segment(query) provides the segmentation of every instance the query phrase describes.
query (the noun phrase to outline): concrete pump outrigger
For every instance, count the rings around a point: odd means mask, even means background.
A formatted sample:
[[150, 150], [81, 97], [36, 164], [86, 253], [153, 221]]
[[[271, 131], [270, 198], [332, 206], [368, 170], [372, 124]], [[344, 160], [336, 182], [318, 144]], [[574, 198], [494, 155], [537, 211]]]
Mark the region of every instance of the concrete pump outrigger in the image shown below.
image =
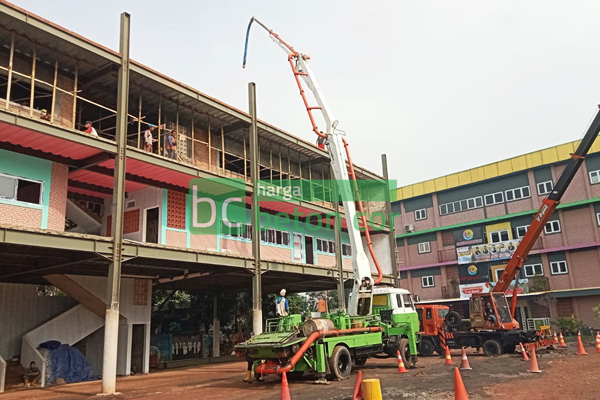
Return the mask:
[[[252, 23], [255, 22], [268, 31], [270, 36], [286, 53], [315, 134], [324, 139], [331, 159], [331, 165], [343, 204], [352, 251], [352, 262], [354, 281], [347, 314], [342, 310], [332, 314], [324, 314], [322, 318], [303, 321], [301, 315], [291, 315], [283, 318], [267, 321], [265, 332], [236, 347], [248, 360], [253, 361], [256, 374], [280, 374], [285, 372], [291, 377], [301, 375], [306, 371], [316, 373], [319, 378], [330, 377], [344, 379], [350, 375], [352, 364], [363, 366], [368, 357], [383, 353], [394, 357], [399, 350], [406, 364], [415, 367], [417, 362], [418, 318], [411, 295], [407, 290], [374, 286], [382, 281], [383, 274], [374, 251], [362, 205], [354, 189], [356, 177], [343, 131], [337, 129], [338, 123], [327, 103], [309, 65], [310, 57], [295, 50], [261, 22], [252, 17], [248, 27], [243, 64], [245, 68], [249, 34]], [[370, 264], [363, 246], [361, 231], [365, 233], [366, 243], [379, 275], [373, 280]], [[302, 80], [308, 86], [318, 103], [316, 107], [310, 106], [302, 85]], [[326, 122], [325, 133], [317, 127], [313, 112], [318, 109]], [[362, 226], [354, 226], [359, 215]]]

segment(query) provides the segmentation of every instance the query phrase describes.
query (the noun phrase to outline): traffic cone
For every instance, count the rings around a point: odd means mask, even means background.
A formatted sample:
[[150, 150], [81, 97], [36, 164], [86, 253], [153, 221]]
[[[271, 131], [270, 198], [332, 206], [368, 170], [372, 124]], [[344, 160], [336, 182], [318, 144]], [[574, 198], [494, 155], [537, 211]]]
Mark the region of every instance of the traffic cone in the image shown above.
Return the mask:
[[447, 347], [446, 345], [445, 350], [445, 365], [453, 365], [453, 364], [448, 345]]
[[528, 372], [535, 373], [541, 373], [541, 370], [539, 370], [537, 359], [537, 357], [535, 353], [535, 349], [534, 346], [531, 350], [532, 355], [530, 361], [530, 368], [528, 371]]
[[398, 367], [398, 373], [407, 373], [409, 372], [405, 367], [403, 360], [399, 351], [397, 351]]
[[600, 353], [600, 334], [597, 333], [596, 338], [596, 353]]
[[553, 344], [559, 344], [559, 343], [556, 332], [554, 330], [553, 335]]
[[581, 334], [579, 330], [578, 333], [578, 346], [577, 355], [585, 355], [589, 354], [585, 351], [581, 338]]
[[469, 364], [467, 356], [464, 347], [462, 347], [461, 363], [459, 369], [462, 370], [472, 370], [472, 369]]
[[355, 385], [352, 400], [363, 400], [363, 395], [361, 387], [362, 381], [362, 371], [358, 371], [357, 379]]
[[522, 355], [523, 357], [522, 361], [528, 361], [530, 360], [524, 347], [522, 344], [523, 343], [519, 343], [521, 350]]
[[456, 366], [454, 372], [455, 378], [455, 400], [469, 400], [469, 398], [464, 385], [458, 368]]
[[563, 337], [562, 332], [559, 333], [560, 341], [560, 347], [567, 347], [566, 343], [565, 342]]
[[281, 400], [291, 400], [291, 398], [287, 377], [285, 372], [283, 372], [282, 377], [281, 397]]

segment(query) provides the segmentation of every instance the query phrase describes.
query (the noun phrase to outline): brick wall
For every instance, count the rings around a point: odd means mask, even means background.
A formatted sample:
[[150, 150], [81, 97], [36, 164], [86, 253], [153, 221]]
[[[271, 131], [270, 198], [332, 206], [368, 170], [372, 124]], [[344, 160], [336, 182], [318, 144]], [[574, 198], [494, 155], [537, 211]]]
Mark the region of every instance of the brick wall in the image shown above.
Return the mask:
[[168, 192], [167, 217], [167, 227], [173, 228], [180, 229], [184, 230], [186, 226], [186, 194], [169, 190]]
[[418, 244], [408, 245], [408, 251], [409, 255], [408, 266], [421, 265], [430, 264], [439, 262], [438, 255], [438, 243], [434, 241], [430, 242], [430, 246], [431, 252], [418, 254]]
[[570, 210], [568, 209], [562, 210], [562, 223], [565, 236], [564, 241], [566, 245], [571, 245], [581, 243], [586, 243], [593, 242], [595, 237], [594, 232], [596, 223], [595, 219], [591, 218], [589, 205], [588, 207]]
[[411, 282], [413, 293], [418, 294], [421, 298], [421, 300], [427, 300], [442, 299], [441, 288], [444, 284], [440, 275], [434, 276], [435, 285], [434, 287], [424, 288], [422, 286], [421, 278], [411, 278]]
[[48, 229], [64, 232], [65, 224], [66, 206], [68, 186], [68, 166], [66, 165], [53, 162], [52, 167], [50, 194], [48, 213]]
[[600, 320], [596, 316], [592, 309], [600, 304], [600, 296], [584, 296], [580, 297], [573, 298], [574, 302], [576, 302], [579, 313], [578, 317], [583, 320], [586, 326], [590, 326], [596, 328], [600, 328]]
[[501, 204], [486, 207], [486, 211], [487, 217], [488, 218], [499, 216], [506, 215], [506, 211], [505, 204], [503, 203]]
[[288, 262], [292, 261], [292, 249], [290, 248], [275, 247], [273, 246], [261, 245], [261, 259], [268, 260], [283, 261]]
[[455, 266], [448, 266], [444, 267], [446, 272], [447, 280], [447, 284], [449, 285], [453, 277], [459, 280], [459, 270], [457, 265]]
[[570, 262], [568, 266], [569, 274], [573, 275], [576, 288], [596, 287], [600, 286], [600, 260], [598, 254], [598, 250], [594, 248], [594, 249], [582, 251], [570, 251]]
[[[19, 226], [30, 228], [40, 229], [42, 218], [42, 210], [32, 208], [0, 203], [0, 224]], [[64, 228], [64, 219], [63, 221], [63, 230]]]
[[[441, 216], [439, 216], [440, 226], [446, 226], [460, 223], [464, 223], [485, 218], [483, 208], [479, 208], [463, 212]], [[439, 213], [439, 209], [435, 211]]]
[[[252, 242], [244, 242], [235, 240], [225, 239], [221, 238], [221, 250], [230, 250], [233, 254], [243, 256], [248, 258], [252, 257]], [[261, 247], [261, 254], [262, 252], [262, 245]]]
[[[522, 200], [514, 201], [506, 203], [509, 214], [532, 210], [535, 208], [539, 208], [539, 206], [534, 206], [532, 198], [528, 198]], [[531, 190], [536, 190], [534, 186]], [[535, 203], [538, 204], [540, 203]]]
[[[432, 208], [426, 208], [427, 215], [427, 219], [423, 220], [415, 221], [415, 211], [407, 212], [404, 215], [404, 220], [406, 225], [410, 224], [414, 225], [416, 231], [431, 229], [435, 227], [435, 222], [432, 214], [436, 211]], [[404, 233], [404, 225], [398, 225], [398, 229], [400, 233]]]
[[317, 256], [317, 265], [325, 267], [335, 267], [336, 263], [334, 255], [330, 255], [319, 253]]
[[197, 235], [191, 234], [190, 239], [190, 248], [194, 249], [203, 250], [207, 250], [216, 251], [217, 247], [217, 235]]
[[[587, 194], [586, 187], [589, 183], [589, 178], [586, 177], [585, 164], [578, 171], [570, 184], [562, 198], [561, 203], [568, 203], [585, 199], [587, 198]], [[552, 167], [554, 180], [555, 184], [560, 175], [564, 170], [566, 165]]]
[[186, 248], [187, 246], [187, 236], [186, 232], [167, 230], [166, 233], [166, 245], [169, 246], [179, 247]]
[[535, 303], [535, 301], [533, 301], [532, 303], [531, 301], [530, 311], [531, 313], [530, 318], [540, 318], [549, 317], [550, 315], [550, 310], [547, 306]]
[[571, 298], [558, 298], [557, 301], [556, 306], [558, 317], [569, 317], [575, 313], [572, 300]]
[[[196, 141], [194, 144], [194, 162], [196, 166], [202, 169], [211, 170], [209, 167], [208, 146], [208, 132], [198, 128], [194, 128], [194, 138]], [[214, 129], [213, 131], [213, 135], [211, 139], [212, 154], [211, 155], [211, 165], [214, 166], [218, 165], [219, 151], [215, 148], [221, 148], [221, 140], [220, 135], [214, 135]]]

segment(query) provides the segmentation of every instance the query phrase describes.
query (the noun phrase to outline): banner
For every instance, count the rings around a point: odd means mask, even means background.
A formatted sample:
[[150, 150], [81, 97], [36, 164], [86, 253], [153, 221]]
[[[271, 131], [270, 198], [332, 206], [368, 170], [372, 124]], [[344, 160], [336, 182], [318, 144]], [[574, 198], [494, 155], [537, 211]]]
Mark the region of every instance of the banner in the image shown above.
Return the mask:
[[494, 243], [483, 244], [479, 244], [461, 247], [456, 248], [458, 260], [458, 264], [464, 264], [502, 260], [507, 260], [511, 258], [520, 242], [520, 238], [515, 240], [512, 240]]
[[[460, 297], [462, 299], [468, 299], [474, 294], [490, 293], [493, 289], [496, 283], [485, 282], [483, 283], [467, 284], [463, 284], [459, 285]], [[529, 293], [528, 279], [519, 279], [519, 286], [517, 290], [517, 295]], [[515, 284], [515, 280], [513, 280], [509, 289], [504, 293], [508, 296], [513, 294]]]

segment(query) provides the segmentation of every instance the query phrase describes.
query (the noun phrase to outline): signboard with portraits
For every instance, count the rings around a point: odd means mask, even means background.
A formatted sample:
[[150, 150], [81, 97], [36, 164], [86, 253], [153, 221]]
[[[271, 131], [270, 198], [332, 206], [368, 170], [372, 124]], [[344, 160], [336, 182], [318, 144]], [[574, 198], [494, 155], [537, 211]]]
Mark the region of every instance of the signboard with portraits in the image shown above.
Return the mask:
[[507, 260], [511, 258], [520, 242], [520, 238], [515, 240], [504, 241], [495, 243], [477, 244], [456, 248], [458, 260], [458, 264], [468, 264], [501, 260]]

